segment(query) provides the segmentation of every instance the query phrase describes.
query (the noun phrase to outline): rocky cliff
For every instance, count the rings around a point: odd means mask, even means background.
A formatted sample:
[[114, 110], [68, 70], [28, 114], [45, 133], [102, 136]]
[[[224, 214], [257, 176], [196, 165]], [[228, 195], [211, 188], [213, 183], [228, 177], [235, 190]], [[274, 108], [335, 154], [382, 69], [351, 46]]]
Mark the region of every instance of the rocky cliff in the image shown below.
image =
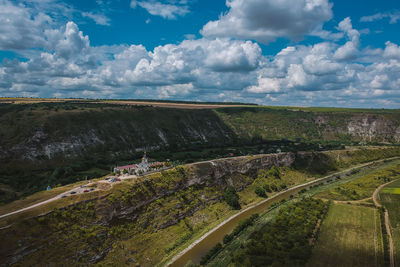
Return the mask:
[[51, 104], [19, 105], [0, 105], [0, 122], [8, 127], [0, 127], [0, 159], [28, 159], [33, 160], [50, 159], [58, 156], [65, 157], [74, 157], [95, 151], [115, 154], [145, 150], [176, 149], [198, 144], [218, 145], [231, 144], [240, 139], [251, 139], [257, 136], [267, 140], [292, 139], [320, 142], [328, 141], [349, 142], [369, 142], [396, 143], [400, 142], [400, 112], [394, 111], [379, 112], [371, 110], [367, 112], [311, 112], [257, 108], [225, 108], [216, 110], [190, 110], [129, 106], [125, 107], [95, 104]]
[[156, 150], [162, 148], [179, 147], [192, 144], [232, 142], [237, 136], [210, 110], [186, 110], [159, 108], [126, 106], [128, 107], [88, 105], [80, 108], [67, 106], [44, 108], [39, 106], [25, 105], [10, 108], [0, 116], [0, 121], [9, 127], [0, 129], [0, 159], [28, 159], [32, 160], [51, 159], [58, 156], [67, 157], [73, 157], [86, 154], [94, 151], [114, 154], [147, 150]]

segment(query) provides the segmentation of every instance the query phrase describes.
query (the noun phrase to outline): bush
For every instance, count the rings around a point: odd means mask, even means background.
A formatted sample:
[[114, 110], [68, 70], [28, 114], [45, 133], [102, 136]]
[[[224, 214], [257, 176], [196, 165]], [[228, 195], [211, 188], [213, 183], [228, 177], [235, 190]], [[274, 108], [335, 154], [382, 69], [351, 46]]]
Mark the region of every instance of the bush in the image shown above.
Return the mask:
[[262, 187], [266, 190], [265, 191], [270, 193], [271, 192], [272, 192], [269, 184], [266, 184]]
[[258, 186], [255, 188], [255, 193], [260, 197], [265, 197], [263, 198], [267, 197], [264, 189]]
[[224, 244], [228, 244], [231, 240], [232, 241], [234, 236], [230, 234], [228, 234], [224, 236], [223, 241]]
[[225, 190], [224, 195], [224, 199], [228, 205], [229, 205], [234, 209], [240, 209], [241, 207], [239, 203], [239, 197], [236, 192], [236, 191], [232, 186], [228, 186]]
[[274, 184], [270, 185], [272, 191], [276, 191], [274, 192], [278, 191], [278, 187]]

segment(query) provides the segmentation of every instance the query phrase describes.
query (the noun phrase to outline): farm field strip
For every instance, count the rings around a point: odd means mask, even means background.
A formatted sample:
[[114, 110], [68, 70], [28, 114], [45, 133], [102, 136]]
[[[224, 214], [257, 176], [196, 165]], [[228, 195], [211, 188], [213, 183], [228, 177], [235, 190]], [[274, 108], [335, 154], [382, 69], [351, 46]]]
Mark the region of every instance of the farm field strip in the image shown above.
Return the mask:
[[394, 266], [398, 266], [400, 263], [400, 211], [398, 206], [400, 202], [400, 194], [396, 193], [400, 190], [400, 179], [399, 179], [383, 187], [383, 189], [379, 192], [378, 197], [378, 201], [386, 208], [388, 216], [388, 221], [389, 227], [391, 231], [393, 250], [393, 256]]
[[375, 235], [377, 230], [375, 208], [343, 204], [337, 204], [333, 203], [327, 217], [323, 222], [321, 226], [321, 231], [308, 266], [376, 266], [375, 263], [379, 260], [381, 260], [381, 256], [376, 255], [376, 247], [377, 245], [375, 241], [379, 235]]

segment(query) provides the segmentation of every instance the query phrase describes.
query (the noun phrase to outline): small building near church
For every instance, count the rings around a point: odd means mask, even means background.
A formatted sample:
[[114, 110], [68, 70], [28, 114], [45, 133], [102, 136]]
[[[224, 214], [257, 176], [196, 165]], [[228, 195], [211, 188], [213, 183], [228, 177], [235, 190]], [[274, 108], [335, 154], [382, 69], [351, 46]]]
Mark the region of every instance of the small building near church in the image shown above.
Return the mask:
[[114, 173], [122, 173], [125, 171], [130, 174], [143, 174], [153, 170], [160, 170], [166, 167], [166, 163], [164, 162], [152, 162], [150, 163], [145, 152], [140, 163], [138, 164], [134, 164], [122, 166], [118, 166], [114, 168]]

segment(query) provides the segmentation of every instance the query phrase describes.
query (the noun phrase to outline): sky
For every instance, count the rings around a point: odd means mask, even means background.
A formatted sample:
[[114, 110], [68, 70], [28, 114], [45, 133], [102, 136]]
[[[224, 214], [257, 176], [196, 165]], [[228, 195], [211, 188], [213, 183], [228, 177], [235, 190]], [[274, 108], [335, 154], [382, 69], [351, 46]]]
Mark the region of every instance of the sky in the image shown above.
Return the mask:
[[188, 100], [194, 101], [247, 102], [268, 105], [356, 107], [377, 108], [400, 108], [400, 1], [394, 0], [278, 0], [72, 0], [68, 1], [48, 0], [0, 0], [0, 97], [58, 97]]

